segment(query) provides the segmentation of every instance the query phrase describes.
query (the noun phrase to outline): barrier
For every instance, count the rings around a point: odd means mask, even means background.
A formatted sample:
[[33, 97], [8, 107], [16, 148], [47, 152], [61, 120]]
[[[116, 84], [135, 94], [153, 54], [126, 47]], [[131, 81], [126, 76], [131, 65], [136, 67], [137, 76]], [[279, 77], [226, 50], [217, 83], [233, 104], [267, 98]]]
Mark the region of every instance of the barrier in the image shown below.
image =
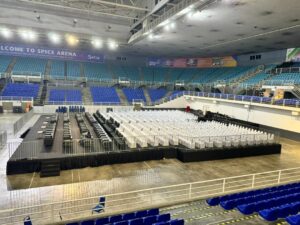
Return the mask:
[[[182, 92], [175, 94], [152, 103], [152, 106], [157, 105], [173, 100], [182, 96], [189, 96], [211, 98], [228, 100], [235, 101], [239, 101], [253, 103], [264, 104], [280, 106], [287, 106], [287, 104], [285, 103], [290, 99], [284, 99], [280, 101], [278, 99], [276, 102], [275, 98], [263, 97], [254, 96], [240, 95], [229, 94], [215, 93], [202, 92], [188, 91], [182, 91]], [[300, 107], [300, 101], [295, 100], [295, 104], [289, 104], [288, 106], [292, 107]]]
[[14, 134], [15, 134], [29, 121], [32, 117], [34, 115], [33, 110], [32, 110], [28, 112], [17, 121], [13, 124], [13, 126]]
[[[252, 174], [195, 182], [141, 190], [112, 194], [104, 195], [100, 190], [95, 196], [72, 200], [54, 202], [50, 204], [40, 204], [18, 207], [14, 207], [15, 201], [12, 200], [10, 209], [0, 211], [0, 218], [1, 224], [5, 225], [20, 224], [25, 216], [30, 215], [34, 224], [63, 224], [61, 221], [83, 218], [91, 216], [91, 210], [99, 201], [99, 196], [105, 196], [106, 200], [105, 215], [115, 213], [120, 213], [128, 211], [138, 210], [142, 207], [147, 208], [167, 206], [185, 202], [198, 200], [212, 196], [216, 196], [231, 193], [243, 191], [299, 181], [300, 179], [300, 167]], [[87, 191], [90, 183], [87, 182], [66, 185], [69, 189], [80, 190], [80, 186], [84, 186]], [[35, 190], [36, 198], [39, 198], [43, 193], [42, 189]]]
[[0, 96], [0, 101], [28, 101], [33, 102], [33, 98], [31, 97], [14, 96], [13, 96]]
[[[184, 148], [197, 149], [200, 151], [203, 149], [214, 148], [225, 148], [229, 146], [225, 145], [229, 142], [230, 146], [237, 147], [251, 146], [265, 144], [274, 144], [279, 142], [279, 136], [272, 134], [249, 134], [237, 135], [215, 136], [194, 136], [194, 137], [179, 135], [141, 135], [137, 134], [134, 136], [129, 136], [112, 139], [112, 143], [102, 143], [102, 140], [97, 138], [89, 139], [71, 139], [66, 147], [61, 146], [62, 150], [62, 155], [71, 156], [82, 156], [93, 155], [97, 153], [119, 152], [124, 151], [131, 151], [138, 147], [138, 149], [152, 149], [160, 144], [162, 146], [170, 146], [181, 144]], [[16, 161], [24, 159], [34, 159], [39, 158], [39, 155], [44, 148], [43, 140], [33, 140], [35, 141], [12, 142], [8, 142], [7, 145], [9, 152], [10, 161]], [[205, 144], [205, 146], [201, 148], [200, 144]]]
[[5, 131], [0, 131], [0, 150], [1, 150], [6, 146], [7, 142], [7, 132]]

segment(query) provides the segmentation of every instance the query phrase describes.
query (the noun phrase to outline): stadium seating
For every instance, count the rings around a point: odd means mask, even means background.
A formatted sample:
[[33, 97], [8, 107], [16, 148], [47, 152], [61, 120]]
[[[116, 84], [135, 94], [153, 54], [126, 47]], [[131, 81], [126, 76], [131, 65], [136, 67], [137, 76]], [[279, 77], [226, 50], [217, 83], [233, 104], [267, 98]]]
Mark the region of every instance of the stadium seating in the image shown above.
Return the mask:
[[30, 58], [29, 57], [25, 58], [20, 57], [16, 59], [18, 60], [17, 61], [13, 69], [13, 72], [17, 73], [18, 72], [25, 73], [23, 72], [32, 73], [39, 73], [44, 74], [47, 61], [47, 60], [44, 59]]
[[171, 100], [175, 99], [176, 97], [181, 95], [181, 93], [182, 95], [184, 91], [176, 90], [174, 91], [173, 91], [171, 95], [170, 95], [168, 99]]
[[89, 219], [84, 221], [69, 223], [65, 225], [184, 225], [184, 220], [182, 219], [171, 219], [171, 215], [168, 213], [164, 214], [160, 214], [158, 209], [148, 209], [150, 210], [145, 210], [127, 213], [96, 219]]
[[162, 98], [166, 95], [167, 91], [166, 89], [162, 88], [158, 89], [148, 89], [148, 92], [150, 96], [152, 102], [154, 102]]
[[291, 224], [299, 224], [299, 215], [295, 216], [289, 216], [294, 215], [300, 212], [300, 183], [291, 183], [293, 184], [288, 184], [274, 187], [255, 190], [233, 194], [227, 195], [220, 197], [216, 197], [208, 199], [207, 202], [210, 206], [215, 206], [220, 204], [224, 209], [229, 210], [236, 208], [243, 214], [248, 215], [253, 213], [258, 212], [261, 217], [268, 221], [275, 221], [280, 218], [287, 218], [287, 221]]
[[300, 99], [281, 99], [274, 102], [276, 103], [274, 104], [279, 105], [292, 106], [296, 107], [294, 106], [300, 106]]
[[108, 68], [109, 67], [105, 64], [95, 63], [83, 63], [84, 71], [84, 73], [87, 78], [99, 80], [102, 79], [112, 79], [112, 75]]
[[135, 89], [131, 88], [123, 88], [123, 91], [129, 103], [132, 103], [134, 99], [135, 100], [144, 100], [142, 101], [146, 102], [146, 99], [144, 95], [143, 89], [139, 88]]
[[75, 78], [79, 78], [80, 76], [80, 63], [78, 62], [68, 61], [67, 64], [67, 76], [70, 77]]
[[272, 83], [274, 85], [279, 85], [284, 83], [285, 82], [290, 82], [296, 84], [300, 84], [300, 73], [282, 73], [277, 75], [276, 75], [269, 79], [268, 81]]
[[16, 96], [27, 97], [31, 97], [36, 98], [38, 95], [40, 85], [38, 84], [32, 84], [14, 83], [8, 83], [5, 87], [2, 93], [2, 96]]
[[120, 103], [120, 100], [118, 95], [114, 87], [90, 87], [90, 91], [93, 99], [94, 104], [107, 103], [116, 104]]
[[7, 69], [12, 59], [12, 57], [8, 56], [0, 56], [0, 63], [1, 61], [0, 66], [0, 73], [6, 72]]
[[75, 102], [79, 104], [82, 102], [82, 98], [81, 91], [79, 90], [73, 90], [55, 89], [51, 89], [50, 91], [49, 98], [49, 102], [58, 102], [56, 103], [63, 102]]
[[125, 77], [129, 78], [131, 80], [140, 80], [141, 78], [140, 74], [139, 69], [138, 67], [130, 66], [123, 66], [123, 69]]
[[51, 68], [50, 73], [51, 77], [54, 78], [64, 78], [65, 74], [65, 63], [64, 61], [52, 60]]
[[270, 76], [270, 74], [262, 73], [258, 73], [258, 74], [243, 82], [242, 84], [249, 85], [255, 85], [264, 80], [269, 76]]

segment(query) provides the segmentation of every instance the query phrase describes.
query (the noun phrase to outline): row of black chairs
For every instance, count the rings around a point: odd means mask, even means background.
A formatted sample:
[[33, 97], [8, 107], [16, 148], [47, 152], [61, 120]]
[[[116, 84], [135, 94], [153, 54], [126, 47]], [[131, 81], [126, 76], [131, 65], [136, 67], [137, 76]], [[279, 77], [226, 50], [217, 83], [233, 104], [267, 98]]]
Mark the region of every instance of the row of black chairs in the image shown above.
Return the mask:
[[111, 117], [108, 121], [97, 109], [97, 111], [94, 115], [95, 117], [104, 128], [105, 129], [107, 133], [109, 133], [111, 137], [114, 141], [115, 145], [119, 150], [123, 150], [126, 149], [126, 144], [122, 135], [117, 132], [116, 128], [119, 127], [119, 124], [116, 124]]
[[104, 129], [97, 121], [98, 120], [93, 119], [92, 115], [90, 113], [86, 112], [85, 115], [91, 125], [92, 126], [95, 133], [99, 139], [101, 144], [103, 145], [105, 150], [110, 150], [112, 147], [112, 141], [110, 137]]
[[68, 152], [72, 150], [72, 136], [71, 132], [70, 123], [69, 115], [67, 114], [64, 115], [63, 132], [63, 147], [65, 152]]
[[55, 114], [56, 115], [52, 115], [47, 122], [46, 128], [44, 132], [44, 145], [47, 146], [52, 146], [54, 141], [56, 130], [58, 118], [59, 117]]

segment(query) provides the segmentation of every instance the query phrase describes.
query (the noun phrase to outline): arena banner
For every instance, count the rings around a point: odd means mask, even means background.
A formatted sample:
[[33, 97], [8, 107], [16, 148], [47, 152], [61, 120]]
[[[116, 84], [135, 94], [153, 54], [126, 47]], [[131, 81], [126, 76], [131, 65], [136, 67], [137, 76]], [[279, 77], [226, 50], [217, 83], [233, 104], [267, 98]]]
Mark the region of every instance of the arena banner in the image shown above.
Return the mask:
[[149, 58], [148, 61], [148, 66], [166, 67], [185, 68], [189, 67], [196, 68], [200, 68], [221, 67], [236, 67], [237, 65], [237, 60], [232, 56], [227, 56], [223, 57], [203, 58], [181, 58], [173, 59], [153, 58]]
[[286, 61], [289, 62], [291, 61], [296, 62], [300, 62], [300, 48], [289, 48], [291, 49], [287, 49]]
[[27, 57], [25, 56], [40, 58], [54, 59], [61, 60], [84, 61], [88, 62], [103, 63], [104, 61], [104, 55], [97, 53], [90, 52], [92, 53], [90, 53], [73, 50], [67, 49], [61, 49], [46, 47], [29, 46], [23, 45], [14, 44], [0, 43], [0, 55], [18, 56]]

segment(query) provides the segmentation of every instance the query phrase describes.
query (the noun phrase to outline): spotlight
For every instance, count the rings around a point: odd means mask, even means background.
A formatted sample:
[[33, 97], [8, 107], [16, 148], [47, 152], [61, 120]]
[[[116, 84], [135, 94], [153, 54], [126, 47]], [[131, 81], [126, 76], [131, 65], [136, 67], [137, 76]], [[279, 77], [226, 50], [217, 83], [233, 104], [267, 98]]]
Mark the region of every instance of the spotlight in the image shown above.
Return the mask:
[[170, 29], [170, 25], [168, 24], [164, 26], [164, 30], [167, 31], [171, 30]]
[[11, 38], [13, 34], [11, 30], [7, 28], [3, 27], [4, 28], [0, 28], [0, 32], [3, 37], [7, 39]]
[[54, 44], [58, 44], [61, 43], [61, 36], [59, 34], [52, 32], [51, 31], [48, 35], [49, 40]]
[[118, 44], [114, 41], [113, 40], [109, 40], [108, 43], [108, 47], [110, 50], [114, 50], [118, 48]]
[[73, 19], [73, 24], [76, 25], [78, 21], [77, 19]]
[[155, 36], [151, 33], [150, 33], [148, 37], [150, 40], [154, 39]]
[[79, 42], [78, 38], [72, 35], [68, 34], [66, 36], [66, 40], [69, 45], [72, 46], [76, 46]]
[[41, 18], [41, 16], [39, 14], [37, 16], [36, 14], [36, 18], [39, 22]]
[[177, 23], [173, 22], [171, 23], [170, 24], [170, 28], [172, 29], [176, 28], [176, 24]]
[[101, 39], [95, 38], [91, 41], [91, 44], [97, 49], [98, 49], [102, 48], [103, 44], [103, 41]]
[[26, 41], [36, 41], [37, 39], [37, 35], [34, 31], [30, 30], [26, 30], [20, 29], [22, 30], [18, 30], [20, 31], [18, 32], [21, 38]]

